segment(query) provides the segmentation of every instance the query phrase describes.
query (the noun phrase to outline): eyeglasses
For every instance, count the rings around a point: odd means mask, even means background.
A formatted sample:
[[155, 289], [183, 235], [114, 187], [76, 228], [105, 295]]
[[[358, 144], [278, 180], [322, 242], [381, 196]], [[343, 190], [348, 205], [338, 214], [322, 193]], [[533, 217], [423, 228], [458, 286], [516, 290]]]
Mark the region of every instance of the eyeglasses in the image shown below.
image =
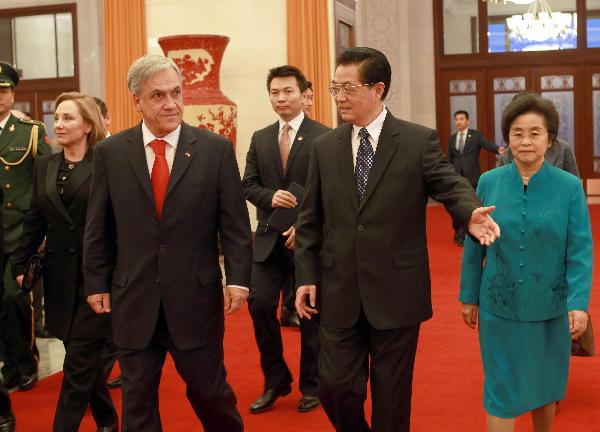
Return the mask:
[[342, 92], [346, 95], [351, 95], [356, 93], [359, 87], [368, 86], [372, 86], [376, 83], [360, 84], [354, 85], [349, 83], [339, 84], [331, 83], [328, 88], [328, 91], [331, 97], [335, 97]]
[[516, 142], [514, 143], [519, 143], [523, 142], [525, 138], [529, 138], [533, 142], [537, 142], [541, 140], [543, 136], [547, 134], [547, 131], [538, 130], [534, 130], [528, 135], [521, 131], [516, 131], [509, 134], [511, 141]]

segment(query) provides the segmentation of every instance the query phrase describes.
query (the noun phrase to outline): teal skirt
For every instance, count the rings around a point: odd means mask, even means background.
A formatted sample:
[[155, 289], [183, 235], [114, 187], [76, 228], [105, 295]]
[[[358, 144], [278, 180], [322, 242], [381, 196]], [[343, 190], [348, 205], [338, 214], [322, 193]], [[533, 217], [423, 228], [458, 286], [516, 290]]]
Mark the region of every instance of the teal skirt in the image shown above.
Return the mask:
[[528, 322], [514, 321], [495, 316], [479, 308], [479, 338], [485, 378], [484, 385], [484, 408], [491, 415], [502, 418], [514, 418], [522, 414], [552, 402], [562, 400], [565, 395], [569, 371], [570, 351], [571, 342], [567, 315], [544, 321]]

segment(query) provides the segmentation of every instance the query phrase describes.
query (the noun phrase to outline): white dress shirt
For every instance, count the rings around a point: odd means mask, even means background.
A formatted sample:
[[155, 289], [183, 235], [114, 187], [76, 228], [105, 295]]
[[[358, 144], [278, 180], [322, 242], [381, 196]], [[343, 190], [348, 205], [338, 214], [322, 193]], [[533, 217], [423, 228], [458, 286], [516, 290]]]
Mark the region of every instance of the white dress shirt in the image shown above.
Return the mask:
[[[373, 148], [373, 152], [376, 153], [379, 138], [387, 112], [387, 108], [384, 106], [381, 113], [368, 125], [365, 127], [369, 134], [368, 138]], [[356, 159], [358, 150], [360, 143], [359, 131], [363, 128], [361, 126], [353, 125], [352, 134], [352, 149], [353, 163], [356, 168]]]
[[[288, 132], [290, 139], [290, 146], [293, 146], [294, 141], [298, 131], [304, 119], [305, 115], [302, 110], [299, 115], [288, 122], [286, 123], [291, 126]], [[279, 132], [278, 137], [280, 137], [284, 126], [286, 122], [279, 118]]]
[[[146, 156], [148, 169], [151, 177], [155, 156], [154, 152], [150, 144], [154, 139], [161, 139], [166, 141], [167, 145], [165, 145], [165, 158], [167, 162], [169, 170], [169, 173], [171, 173], [176, 150], [181, 130], [181, 124], [174, 130], [162, 138], [156, 138], [150, 131], [145, 124], [145, 122], [142, 122], [142, 131], [144, 147]], [[231, 287], [239, 288], [248, 291], [250, 288], [236, 285], [227, 285]]]
[[1, 127], [0, 133], [2, 133], [6, 127], [6, 125], [11, 114], [10, 111], [7, 116], [1, 121], [0, 122], [0, 129]]
[[467, 128], [462, 132], [461, 132], [457, 130], [456, 140], [455, 144], [455, 148], [458, 150], [460, 150], [459, 143], [460, 139], [460, 135], [463, 134], [463, 145], [466, 144], [466, 140], [468, 135], [468, 128]]
[[150, 144], [154, 139], [161, 139], [166, 141], [167, 145], [165, 145], [165, 158], [167, 162], [170, 174], [172, 169], [175, 153], [179, 139], [181, 128], [181, 124], [174, 130], [162, 138], [156, 138], [147, 127], [144, 121], [142, 123], [142, 130], [143, 140], [149, 173], [152, 174], [152, 170], [155, 158], [154, 152]]

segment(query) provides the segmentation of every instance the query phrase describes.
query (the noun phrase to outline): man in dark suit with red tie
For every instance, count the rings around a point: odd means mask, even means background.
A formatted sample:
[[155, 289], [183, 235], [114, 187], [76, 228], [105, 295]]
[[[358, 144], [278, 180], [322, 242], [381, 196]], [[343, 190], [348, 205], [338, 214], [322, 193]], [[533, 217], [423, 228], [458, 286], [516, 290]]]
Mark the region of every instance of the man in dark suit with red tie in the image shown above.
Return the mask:
[[[253, 267], [249, 303], [255, 334], [261, 357], [261, 367], [265, 378], [264, 391], [250, 407], [250, 413], [259, 413], [270, 409], [278, 398], [289, 393], [292, 377], [284, 359], [280, 327], [276, 317], [281, 290], [288, 279], [294, 279], [294, 265], [293, 258], [295, 231], [293, 224], [281, 233], [267, 223], [274, 209], [294, 208], [297, 204], [297, 198], [287, 190], [294, 182], [301, 186], [305, 185], [310, 154], [314, 140], [329, 129], [325, 126], [305, 116], [303, 109], [303, 94], [307, 87], [306, 79], [300, 70], [290, 64], [271, 69], [267, 78], [267, 87], [272, 107], [279, 117], [278, 121], [254, 133], [247, 156], [243, 183], [246, 199], [257, 207], [258, 223], [255, 238]], [[307, 412], [317, 407], [319, 403], [316, 393], [318, 382], [317, 362], [318, 344], [318, 320], [304, 320], [300, 323], [301, 331], [301, 355], [299, 385], [302, 396], [298, 406], [299, 412]]]
[[[251, 267], [251, 232], [237, 164], [231, 143], [224, 138], [202, 129], [194, 128], [182, 122], [183, 102], [181, 72], [170, 58], [155, 55], [139, 58], [130, 68], [128, 82], [136, 107], [144, 118], [140, 125], [107, 138], [95, 148], [92, 181], [84, 246], [84, 271], [88, 302], [97, 313], [111, 313], [114, 341], [119, 349], [119, 360], [122, 373], [123, 408], [122, 423], [124, 432], [162, 432], [158, 403], [158, 387], [166, 353], [171, 354], [178, 372], [186, 384], [186, 395], [206, 432], [234, 432], [243, 430], [242, 419], [236, 407], [236, 398], [226, 379], [223, 355], [224, 311], [231, 313], [241, 308], [247, 298]], [[219, 256], [219, 236], [225, 257], [226, 286], [223, 290]]]
[[[468, 182], [458, 175], [441, 152], [436, 131], [395, 118], [383, 104], [391, 83], [391, 67], [384, 54], [372, 48], [357, 47], [345, 51], [337, 57], [334, 79], [329, 89], [346, 124], [317, 138], [313, 146], [303, 206], [296, 227], [297, 310], [302, 318], [320, 315], [319, 395], [323, 408], [337, 431], [350, 432], [409, 432], [413, 368], [420, 324], [432, 316], [425, 217], [429, 195], [442, 202], [448, 210], [483, 243], [490, 244], [499, 234], [499, 228], [488, 215], [494, 208], [478, 208], [480, 203]], [[365, 418], [364, 405], [369, 377], [371, 382], [372, 418], [370, 427]], [[317, 289], [320, 295], [320, 305], [316, 305]]]
[[[454, 122], [457, 132], [451, 135], [448, 142], [448, 158], [454, 167], [457, 173], [466, 178], [472, 186], [474, 190], [476, 190], [481, 171], [479, 159], [481, 148], [493, 153], [503, 153], [504, 149], [489, 141], [477, 130], [469, 128], [469, 112], [462, 110], [454, 112]], [[465, 231], [458, 221], [453, 219], [453, 226], [455, 233], [454, 241], [459, 245], [464, 244]]]

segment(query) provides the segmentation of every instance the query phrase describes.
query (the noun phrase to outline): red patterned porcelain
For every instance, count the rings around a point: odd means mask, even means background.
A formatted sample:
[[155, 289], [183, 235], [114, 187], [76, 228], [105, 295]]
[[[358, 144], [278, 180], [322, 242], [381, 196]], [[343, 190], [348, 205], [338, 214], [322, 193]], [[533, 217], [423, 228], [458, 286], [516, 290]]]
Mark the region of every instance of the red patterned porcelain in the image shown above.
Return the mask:
[[223, 55], [229, 40], [227, 36], [213, 35], [178, 35], [158, 38], [158, 42], [166, 56], [172, 58], [182, 71], [184, 102], [185, 107], [184, 120], [188, 123], [195, 126], [208, 129], [226, 137], [232, 141], [235, 150], [237, 123], [237, 105], [224, 95], [220, 88], [220, 68]]

